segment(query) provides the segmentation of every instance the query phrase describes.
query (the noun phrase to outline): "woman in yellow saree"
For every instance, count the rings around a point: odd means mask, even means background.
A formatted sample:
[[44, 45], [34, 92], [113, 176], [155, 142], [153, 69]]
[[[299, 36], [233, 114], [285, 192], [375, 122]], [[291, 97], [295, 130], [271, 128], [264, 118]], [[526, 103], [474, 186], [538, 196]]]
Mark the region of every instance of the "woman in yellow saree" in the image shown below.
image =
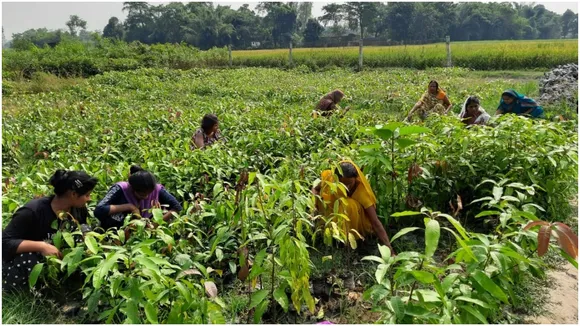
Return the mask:
[[[334, 211], [335, 203], [338, 202], [338, 213], [346, 215], [349, 220], [344, 220], [343, 229], [346, 235], [352, 229], [356, 230], [364, 240], [364, 236], [373, 233], [377, 235], [382, 244], [388, 246], [394, 255], [394, 252], [387, 234], [376, 213], [376, 205], [377, 201], [368, 181], [357, 165], [353, 162], [348, 160], [340, 161], [340, 171], [324, 170], [321, 175], [321, 182], [312, 190], [315, 195], [320, 195], [324, 203], [319, 201], [317, 205], [319, 212], [326, 216], [330, 216]], [[334, 192], [331, 185], [339, 181], [346, 187], [346, 191], [338, 186]]]

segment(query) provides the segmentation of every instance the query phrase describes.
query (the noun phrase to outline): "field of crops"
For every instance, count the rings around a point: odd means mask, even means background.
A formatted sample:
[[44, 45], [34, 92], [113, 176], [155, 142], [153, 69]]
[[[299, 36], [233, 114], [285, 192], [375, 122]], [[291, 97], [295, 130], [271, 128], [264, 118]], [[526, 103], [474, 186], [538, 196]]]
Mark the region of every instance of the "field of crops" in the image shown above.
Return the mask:
[[[90, 212], [112, 184], [126, 179], [130, 164], [139, 164], [153, 172], [163, 185], [183, 203], [184, 211], [171, 223], [163, 222], [155, 211], [156, 228], [149, 228], [143, 220], [125, 221], [137, 230], [127, 239], [124, 232], [87, 233], [80, 244], [70, 240], [74, 234], [59, 230], [53, 241], [65, 255], [62, 261], [52, 257], [34, 271], [30, 280], [84, 306], [74, 322], [127, 323], [308, 323], [324, 320], [342, 323], [474, 323], [515, 321], [514, 312], [537, 304], [528, 288], [546, 273], [546, 261], [538, 255], [538, 228], [522, 229], [530, 220], [569, 221], [569, 199], [577, 193], [577, 116], [567, 121], [537, 120], [506, 116], [493, 120], [490, 127], [466, 129], [455, 116], [435, 117], [416, 125], [399, 123], [433, 78], [448, 92], [455, 114], [467, 95], [477, 94], [490, 114], [494, 112], [502, 90], [512, 87], [532, 96], [537, 95], [537, 82], [527, 75], [522, 78], [496, 78], [462, 69], [364, 71], [356, 74], [346, 68], [323, 71], [242, 68], [238, 69], [144, 69], [122, 72], [108, 72], [45, 92], [15, 85], [3, 96], [2, 165], [3, 176], [2, 223], [4, 227], [17, 207], [38, 195], [51, 193], [47, 180], [57, 168], [83, 170], [100, 180], [89, 204]], [[378, 199], [377, 210], [398, 255], [393, 257], [371, 237], [364, 243], [341, 231], [337, 222], [313, 213], [315, 199], [310, 191], [323, 170], [347, 157], [362, 166]], [[204, 113], [217, 113], [226, 142], [202, 150], [191, 151], [190, 140]], [[311, 119], [311, 112], [318, 98], [336, 87], [347, 93], [343, 104], [352, 107], [345, 117]], [[6, 312], [8, 296], [3, 296], [3, 322], [31, 322]], [[82, 291], [63, 292], [62, 283], [79, 281]], [[550, 246], [550, 253], [566, 255], [555, 241]], [[562, 108], [547, 106], [549, 119]], [[563, 52], [573, 52], [569, 42], [562, 42]], [[251, 267], [244, 277], [240, 273], [248, 263]], [[469, 57], [468, 47], [457, 52]], [[410, 173], [417, 164], [422, 172]], [[537, 54], [551, 61], [553, 55]]]
[[[41, 49], [35, 48], [27, 51], [3, 50], [3, 78], [16, 79], [23, 77], [30, 78], [37, 72], [51, 73], [59, 76], [74, 77], [87, 77], [109, 71], [124, 71], [142, 68], [158, 68], [189, 69], [195, 67], [225, 67], [229, 65], [228, 51], [224, 48], [201, 51], [186, 45], [174, 44], [165, 44], [145, 45], [137, 42], [129, 44], [122, 42], [113, 42], [107, 39], [100, 39], [91, 45], [75, 42], [64, 42], [53, 48], [48, 47]], [[543, 40], [541, 41], [507, 41], [457, 42], [451, 44], [452, 60], [453, 66], [481, 70], [506, 70], [551, 68], [561, 64], [578, 62], [578, 40]], [[422, 69], [433, 67], [445, 67], [447, 63], [446, 44], [379, 47], [364, 47], [364, 67], [370, 68], [383, 67], [400, 67]], [[338, 67], [358, 68], [358, 46], [347, 48], [301, 48], [293, 50], [293, 65], [317, 71], [323, 69]], [[270, 67], [285, 68], [289, 66], [288, 49], [272, 50], [232, 51], [232, 66]]]
[[[453, 66], [482, 70], [530, 69], [541, 67], [552, 67], [566, 63], [576, 62], [578, 57], [578, 40], [550, 40], [548, 41], [500, 41], [478, 42], [456, 42], [451, 45], [452, 60]], [[423, 69], [429, 67], [445, 67], [447, 60], [446, 44], [441, 42], [436, 44], [380, 47], [373, 46], [364, 48], [364, 67], [403, 67]], [[303, 48], [293, 49], [293, 58], [294, 64], [315, 67], [335, 66], [340, 67], [357, 67], [359, 50], [358, 46], [341, 48]], [[288, 63], [289, 55], [288, 49], [273, 50], [233, 51], [233, 64], [243, 66], [283, 66]]]

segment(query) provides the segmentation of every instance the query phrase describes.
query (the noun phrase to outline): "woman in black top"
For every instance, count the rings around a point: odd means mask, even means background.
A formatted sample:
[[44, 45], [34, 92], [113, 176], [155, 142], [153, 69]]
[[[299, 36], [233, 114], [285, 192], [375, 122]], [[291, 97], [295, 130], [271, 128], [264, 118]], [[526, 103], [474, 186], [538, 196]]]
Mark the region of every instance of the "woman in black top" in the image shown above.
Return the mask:
[[88, 215], [86, 204], [90, 199], [90, 195], [97, 183], [96, 179], [81, 171], [73, 171], [57, 170], [51, 178], [50, 183], [54, 188], [54, 195], [32, 200], [17, 210], [11, 220], [2, 233], [2, 269], [3, 289], [19, 287], [27, 284], [31, 269], [46, 256], [54, 255], [62, 258], [58, 249], [52, 243], [52, 237], [58, 229], [53, 229], [53, 223], [58, 220], [57, 215], [65, 214], [64, 221], [71, 216], [81, 224], [85, 224]]
[[106, 195], [97, 205], [94, 212], [94, 216], [100, 220], [102, 228], [106, 230], [113, 227], [116, 228], [123, 226], [124, 219], [130, 212], [145, 218], [151, 218], [151, 209], [159, 205], [168, 206], [167, 212], [164, 215], [164, 220], [168, 221], [171, 217], [173, 212], [178, 213], [182, 210], [182, 207], [172, 194], [166, 191], [162, 185], [158, 184], [154, 176], [149, 172], [134, 164], [130, 169], [130, 174], [128, 182], [119, 182], [111, 187], [109, 191]]

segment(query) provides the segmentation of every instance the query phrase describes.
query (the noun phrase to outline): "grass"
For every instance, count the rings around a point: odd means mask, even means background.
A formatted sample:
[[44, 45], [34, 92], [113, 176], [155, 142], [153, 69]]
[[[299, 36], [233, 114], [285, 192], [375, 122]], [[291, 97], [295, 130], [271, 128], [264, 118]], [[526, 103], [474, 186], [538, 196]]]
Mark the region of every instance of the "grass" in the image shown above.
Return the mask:
[[40, 297], [34, 295], [28, 291], [20, 291], [12, 293], [2, 293], [2, 324], [77, 324], [79, 321], [65, 315], [62, 310], [56, 302], [48, 298]]

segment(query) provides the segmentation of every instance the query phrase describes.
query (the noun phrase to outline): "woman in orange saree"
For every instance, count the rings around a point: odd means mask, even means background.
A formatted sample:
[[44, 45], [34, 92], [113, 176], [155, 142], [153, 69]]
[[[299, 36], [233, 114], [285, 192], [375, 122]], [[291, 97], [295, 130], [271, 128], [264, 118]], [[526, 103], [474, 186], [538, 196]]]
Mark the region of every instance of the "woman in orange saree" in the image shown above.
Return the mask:
[[409, 113], [405, 120], [410, 120], [414, 113], [418, 114], [421, 120], [425, 120], [428, 115], [433, 114], [445, 114], [451, 109], [452, 105], [448, 98], [446, 94], [439, 86], [438, 82], [434, 80], [429, 82], [428, 89], [414, 106]]

